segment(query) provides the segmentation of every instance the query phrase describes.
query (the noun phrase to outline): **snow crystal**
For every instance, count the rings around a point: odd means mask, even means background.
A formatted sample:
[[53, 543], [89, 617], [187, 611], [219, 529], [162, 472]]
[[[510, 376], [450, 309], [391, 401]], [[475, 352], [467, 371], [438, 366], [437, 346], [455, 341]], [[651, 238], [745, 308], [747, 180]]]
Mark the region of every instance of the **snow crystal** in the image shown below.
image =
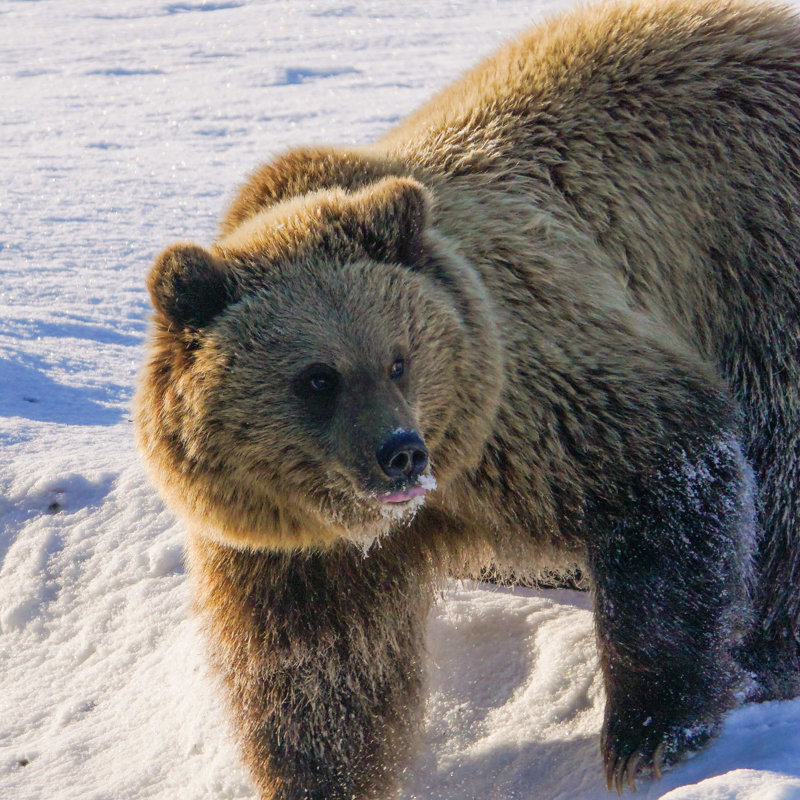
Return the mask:
[[423, 474], [418, 481], [419, 485], [423, 487], [427, 491], [434, 491], [437, 487], [437, 483], [435, 477], [431, 474]]

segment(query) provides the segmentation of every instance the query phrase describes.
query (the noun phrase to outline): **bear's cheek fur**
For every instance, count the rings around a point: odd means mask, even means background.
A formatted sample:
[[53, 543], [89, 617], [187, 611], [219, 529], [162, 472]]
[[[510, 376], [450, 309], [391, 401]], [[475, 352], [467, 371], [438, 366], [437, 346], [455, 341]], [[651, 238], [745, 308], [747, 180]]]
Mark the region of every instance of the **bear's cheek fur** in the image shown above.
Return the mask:
[[463, 347], [460, 336], [454, 333], [435, 346], [430, 348], [430, 352], [421, 352], [417, 360], [420, 365], [419, 374], [415, 375], [414, 404], [420, 432], [431, 454], [431, 462], [435, 470], [436, 464], [436, 448], [453, 424], [458, 424], [453, 418], [454, 403], [459, 379], [459, 364], [463, 355]]

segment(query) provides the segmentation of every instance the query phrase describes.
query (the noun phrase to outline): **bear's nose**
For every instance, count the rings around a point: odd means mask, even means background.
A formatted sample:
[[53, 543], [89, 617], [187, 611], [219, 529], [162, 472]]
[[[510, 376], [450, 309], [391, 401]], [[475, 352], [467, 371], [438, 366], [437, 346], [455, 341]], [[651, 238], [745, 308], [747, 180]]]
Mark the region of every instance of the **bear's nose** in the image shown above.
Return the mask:
[[377, 452], [377, 459], [384, 473], [391, 478], [406, 477], [411, 481], [419, 477], [424, 471], [428, 463], [428, 452], [420, 436], [415, 432], [402, 431], [392, 434], [383, 444]]

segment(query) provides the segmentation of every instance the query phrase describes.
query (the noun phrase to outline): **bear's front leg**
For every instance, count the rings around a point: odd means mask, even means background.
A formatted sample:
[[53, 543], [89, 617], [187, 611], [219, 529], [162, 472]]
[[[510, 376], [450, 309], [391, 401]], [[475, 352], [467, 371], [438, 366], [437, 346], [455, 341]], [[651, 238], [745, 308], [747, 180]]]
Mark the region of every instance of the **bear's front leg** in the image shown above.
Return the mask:
[[196, 604], [206, 623], [212, 662], [223, 678], [246, 763], [264, 800], [358, 800], [380, 796], [390, 787], [408, 755], [422, 710], [424, 624], [432, 597], [423, 557], [403, 552], [389, 539], [366, 555], [348, 543], [320, 552], [242, 551], [195, 537], [190, 540], [190, 557]]
[[749, 620], [749, 588], [755, 532], [752, 479], [736, 436], [718, 430], [713, 434], [688, 437], [653, 469], [640, 472], [620, 493], [623, 499], [608, 504], [598, 512], [599, 528], [588, 549], [589, 568], [594, 580], [596, 631], [607, 696], [602, 745], [607, 784], [621, 793], [626, 783], [633, 788], [637, 773], [650, 767], [658, 777], [662, 766], [676, 760], [682, 752], [699, 746], [714, 733], [724, 711], [731, 707], [742, 676], [731, 655]]

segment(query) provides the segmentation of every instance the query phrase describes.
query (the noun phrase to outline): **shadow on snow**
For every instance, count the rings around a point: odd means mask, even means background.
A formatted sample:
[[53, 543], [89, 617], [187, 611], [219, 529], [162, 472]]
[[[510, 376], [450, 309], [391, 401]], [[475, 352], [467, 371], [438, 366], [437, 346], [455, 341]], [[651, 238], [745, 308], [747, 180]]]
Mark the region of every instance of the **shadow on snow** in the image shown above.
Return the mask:
[[111, 408], [97, 401], [110, 399], [107, 390], [102, 388], [75, 387], [59, 383], [34, 366], [30, 366], [6, 359], [0, 358], [0, 417], [19, 417], [33, 421], [77, 425], [113, 425], [125, 418], [125, 412], [117, 408]]

